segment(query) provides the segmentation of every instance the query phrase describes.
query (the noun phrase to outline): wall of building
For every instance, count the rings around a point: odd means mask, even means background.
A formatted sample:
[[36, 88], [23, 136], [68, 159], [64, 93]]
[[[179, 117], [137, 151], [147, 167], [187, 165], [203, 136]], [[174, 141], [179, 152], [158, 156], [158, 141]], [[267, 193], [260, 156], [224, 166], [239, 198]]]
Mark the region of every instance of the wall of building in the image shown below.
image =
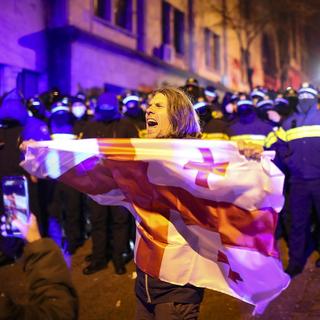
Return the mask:
[[46, 66], [44, 56], [46, 44], [45, 37], [43, 32], [45, 28], [45, 19], [43, 1], [39, 0], [28, 0], [24, 1], [22, 6], [20, 1], [10, 1], [6, 0], [1, 2], [0, 19], [1, 23], [0, 34], [0, 63], [3, 64], [13, 65], [17, 67], [38, 71], [43, 71]]
[[[144, 54], [155, 62], [153, 64], [148, 61], [143, 62], [143, 59], [122, 55], [107, 46], [103, 48], [96, 46], [91, 43], [76, 41], [72, 44], [71, 63], [71, 92], [76, 92], [80, 86], [86, 88], [93, 86], [101, 86], [105, 83], [110, 83], [121, 87], [136, 88], [143, 86], [151, 87], [155, 88], [164, 82], [174, 85], [182, 85], [185, 81], [185, 76], [177, 74], [174, 70], [168, 71], [168, 68], [161, 68], [161, 63], [165, 62], [175, 67], [186, 71], [189, 69], [188, 62], [188, 54], [187, 49], [184, 56], [180, 57], [173, 52], [172, 59], [163, 61], [155, 55], [155, 50], [160, 48], [162, 41], [161, 16], [161, 1], [157, 0], [149, 0], [145, 2], [145, 41], [146, 45]], [[134, 50], [137, 46], [137, 39], [136, 35], [128, 35], [125, 31], [106, 23], [102, 21], [94, 15], [93, 1], [90, 0], [84, 1], [75, 0], [70, 2], [70, 13], [73, 9], [75, 11], [69, 15], [69, 23], [85, 31], [102, 40], [114, 42], [123, 47]], [[187, 20], [187, 1], [175, 1], [171, 0], [170, 4], [185, 13], [186, 19], [185, 29], [188, 29]], [[185, 35], [185, 47], [188, 48], [188, 39]], [[133, 22], [136, 23], [136, 13]], [[138, 2], [134, 1], [134, 5]]]
[[[94, 0], [69, 0], [69, 24], [77, 27], [83, 30], [105, 39], [111, 40], [116, 42], [119, 44], [132, 49], [136, 49], [137, 45], [137, 41], [136, 37], [137, 29], [136, 27], [137, 23], [137, 12], [134, 10], [132, 26], [133, 24], [133, 31], [129, 32], [114, 25], [103, 19], [96, 16], [95, 13]], [[135, 8], [136, 4], [136, 0], [134, 0], [133, 5]]]
[[[39, 73], [40, 78], [40, 82], [46, 81], [44, 73], [46, 73], [47, 63], [46, 37], [44, 31], [46, 27], [46, 11], [44, 7], [44, 1], [38, 0], [13, 1], [5, 0], [1, 1], [0, 20], [0, 66], [1, 70], [0, 89], [0, 95], [10, 90], [16, 86], [16, 77], [24, 69]], [[41, 88], [46, 87], [43, 82]]]
[[[210, 1], [198, 1], [195, 9], [196, 15], [195, 20], [196, 58], [197, 63], [196, 66], [198, 73], [202, 76], [215, 82], [220, 82], [225, 69], [223, 57], [228, 52], [224, 52], [223, 43], [223, 25], [221, 17], [219, 13], [214, 11], [210, 10]], [[220, 37], [221, 43], [220, 57], [221, 65], [220, 70], [216, 70], [211, 67], [211, 68], [206, 65], [205, 38], [205, 28], [207, 28], [211, 31], [216, 34]], [[218, 1], [216, 5], [221, 6], [221, 1]]]
[[156, 88], [165, 82], [178, 86], [184, 84], [185, 77], [173, 74], [160, 67], [150, 65], [142, 60], [127, 56], [122, 56], [114, 52], [85, 43], [75, 42], [72, 46], [71, 81], [71, 93], [74, 94], [81, 88], [102, 87], [105, 83], [127, 88], [136, 89], [140, 87], [149, 87]]
[[[66, 91], [77, 92], [78, 84], [83, 87], [102, 86], [107, 82], [123, 87], [136, 88], [143, 85], [155, 87], [164, 82], [168, 82], [174, 85], [182, 85], [188, 75], [198, 76], [202, 83], [222, 84], [231, 90], [249, 90], [241, 64], [239, 42], [234, 31], [224, 27], [218, 13], [211, 10], [208, 6], [212, 3], [221, 6], [224, 1], [230, 7], [238, 0], [193, 0], [194, 19], [189, 19], [190, 2], [186, 0], [166, 0], [173, 8], [177, 8], [184, 13], [185, 19], [184, 54], [176, 54], [173, 47], [170, 59], [161, 58], [157, 53], [162, 44], [162, 0], [133, 0], [132, 32], [122, 29], [96, 16], [94, 8], [95, 0], [28, 0], [20, 1], [6, 0], [1, 1], [0, 22], [0, 95], [15, 86], [17, 75], [26, 70], [38, 75], [39, 91], [47, 89], [47, 75], [49, 79], [49, 86], [60, 83]], [[221, 70], [208, 67], [205, 62], [205, 45], [204, 28], [208, 28], [221, 38]], [[264, 84], [264, 74], [262, 66], [261, 37], [258, 36], [251, 47], [251, 64], [254, 70], [253, 81], [255, 85]], [[298, 51], [295, 58], [291, 62], [289, 78], [296, 84], [300, 81], [301, 67], [301, 50], [298, 45], [302, 35], [297, 28], [296, 39]], [[138, 34], [138, 4], [144, 3], [144, 32]], [[79, 33], [84, 32], [86, 38], [92, 37], [95, 41], [85, 41], [72, 36], [63, 36], [64, 32], [69, 32], [72, 27]], [[58, 28], [62, 34], [49, 43], [45, 33], [46, 28], [51, 31]], [[188, 34], [193, 24], [193, 38]], [[292, 53], [293, 40], [292, 38], [290, 49]], [[114, 43], [118, 49], [107, 43]], [[142, 46], [139, 39], [145, 40]]]
[[162, 40], [161, 17], [161, 1], [157, 0], [150, 0], [146, 1], [145, 12], [145, 32], [146, 50], [146, 54], [153, 56], [154, 48], [160, 48]]
[[[146, 54], [153, 57], [156, 57], [156, 51], [161, 50], [162, 40], [162, 1], [156, 0], [145, 1], [145, 19], [146, 31], [145, 29], [146, 37]], [[175, 52], [173, 44], [168, 46], [170, 50], [171, 54], [169, 54], [170, 58], [165, 60], [167, 62], [183, 70], [189, 70], [189, 53], [188, 55], [189, 37], [187, 36], [188, 26], [188, 7], [187, 5], [188, 1], [178, 0], [171, 0], [166, 2], [171, 4], [173, 8], [175, 8], [183, 12], [185, 16], [185, 30], [184, 41], [185, 51], [183, 55], [180, 55]], [[173, 16], [171, 16], [171, 28], [173, 28]]]
[[[212, 3], [220, 9], [224, 0], [214, 0], [210, 1], [198, 0], [193, 1], [194, 22], [194, 36], [193, 61], [191, 61], [189, 27], [189, 15], [188, 1], [182, 0], [166, 0], [174, 8], [181, 10], [185, 15], [185, 53], [181, 55], [176, 54], [172, 44], [169, 58], [162, 59], [167, 63], [179, 69], [187, 72], [192, 70], [201, 77], [213, 83], [221, 83], [231, 90], [248, 91], [248, 87], [245, 68], [243, 68], [240, 53], [240, 44], [235, 32], [228, 26], [224, 25], [220, 13], [209, 8]], [[94, 11], [94, 0], [69, 0], [69, 23], [96, 36], [115, 42], [134, 51], [137, 47], [137, 31], [136, 27], [137, 17], [137, 12], [133, 9], [133, 32], [129, 33], [95, 16]], [[145, 4], [145, 45], [144, 54], [157, 60], [157, 50], [161, 50], [162, 42], [162, 0], [147, 0]], [[220, 53], [221, 65], [220, 70], [207, 66], [205, 62], [205, 40], [204, 31], [205, 27], [209, 29], [220, 37], [221, 43]], [[262, 66], [261, 36], [259, 34], [250, 47], [251, 55], [251, 66], [253, 70], [253, 85], [263, 85], [266, 80]], [[82, 52], [92, 52], [92, 56], [99, 55], [100, 62], [112, 65], [116, 61], [117, 65], [121, 64], [121, 57], [111, 52], [101, 52], [95, 54], [92, 48], [83, 49], [86, 45], [82, 44]], [[127, 76], [128, 80], [122, 82], [122, 86], [126, 83], [136, 84], [135, 77], [137, 65], [141, 66], [141, 62], [137, 63], [132, 63], [133, 67], [128, 68], [132, 73]], [[224, 1], [228, 8], [235, 6], [237, 0]], [[166, 74], [170, 83], [171, 72], [163, 71], [159, 73], [159, 78]], [[160, 82], [155, 80], [156, 76], [152, 76], [146, 82], [154, 84]], [[119, 84], [120, 75], [116, 75], [110, 80]], [[146, 69], [151, 71], [143, 74], [148, 75], [154, 72], [150, 66], [146, 65]], [[123, 64], [129, 63], [129, 58], [123, 57]], [[80, 60], [86, 58], [72, 54], [72, 60], [77, 56]], [[132, 5], [136, 6], [138, 0], [134, 0]], [[278, 82], [269, 81], [269, 83], [278, 85]], [[111, 65], [106, 70], [110, 73]], [[97, 74], [98, 79], [104, 77]], [[76, 87], [73, 82], [72, 91]], [[77, 65], [75, 60], [72, 65]]]

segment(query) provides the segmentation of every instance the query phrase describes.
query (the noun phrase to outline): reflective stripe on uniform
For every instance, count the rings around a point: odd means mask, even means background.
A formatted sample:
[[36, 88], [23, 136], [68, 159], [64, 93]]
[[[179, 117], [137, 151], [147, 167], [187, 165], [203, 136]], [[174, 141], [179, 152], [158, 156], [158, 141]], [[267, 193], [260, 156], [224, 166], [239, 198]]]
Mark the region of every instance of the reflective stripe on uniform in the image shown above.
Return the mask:
[[213, 140], [229, 140], [229, 138], [227, 134], [221, 133], [202, 133], [202, 139]]
[[266, 136], [262, 135], [238, 135], [230, 137], [231, 140], [234, 141], [244, 140], [246, 142], [253, 142], [255, 143], [263, 146], [265, 143]]
[[287, 130], [286, 134], [287, 140], [288, 141], [290, 141], [303, 138], [314, 137], [320, 137], [320, 125], [313, 125], [311, 126], [303, 126]]
[[268, 135], [265, 140], [265, 146], [266, 148], [270, 148], [273, 144], [277, 142], [278, 140], [279, 139], [286, 142], [287, 140], [287, 134], [285, 130], [281, 127], [280, 127], [275, 130], [270, 132]]
[[275, 132], [271, 132], [267, 137], [265, 147], [269, 148], [279, 139], [286, 142], [304, 138], [319, 137], [320, 137], [320, 125], [314, 125], [310, 126], [303, 126], [295, 128], [290, 129], [286, 131], [282, 128], [278, 128]]
[[281, 127], [279, 127], [275, 132], [276, 137], [284, 141], [287, 141], [287, 134], [285, 130]]
[[278, 139], [275, 132], [273, 132], [273, 131], [269, 133], [265, 140], [265, 146], [266, 148], [270, 148], [273, 144], [277, 142]]

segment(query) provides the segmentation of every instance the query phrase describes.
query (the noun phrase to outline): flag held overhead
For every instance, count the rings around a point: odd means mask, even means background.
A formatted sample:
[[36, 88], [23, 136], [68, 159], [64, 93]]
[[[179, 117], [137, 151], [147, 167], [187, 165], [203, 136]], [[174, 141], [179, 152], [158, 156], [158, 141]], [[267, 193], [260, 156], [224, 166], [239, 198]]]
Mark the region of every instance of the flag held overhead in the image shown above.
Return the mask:
[[100, 204], [126, 206], [136, 218], [137, 226], [137, 238], [135, 256], [135, 261], [140, 269], [150, 275], [171, 283], [183, 285], [187, 283], [220, 291], [252, 304], [256, 306], [256, 312], [262, 312], [266, 305], [289, 285], [289, 278], [283, 271], [275, 241], [274, 234], [277, 221], [277, 214], [283, 206], [282, 191], [284, 176], [272, 162], [273, 153], [264, 153], [260, 162], [247, 159], [239, 153], [235, 142], [189, 139], [92, 139], [88, 140], [37, 142], [29, 145], [23, 167], [33, 175], [43, 178], [48, 176], [66, 183], [80, 191], [87, 193]]

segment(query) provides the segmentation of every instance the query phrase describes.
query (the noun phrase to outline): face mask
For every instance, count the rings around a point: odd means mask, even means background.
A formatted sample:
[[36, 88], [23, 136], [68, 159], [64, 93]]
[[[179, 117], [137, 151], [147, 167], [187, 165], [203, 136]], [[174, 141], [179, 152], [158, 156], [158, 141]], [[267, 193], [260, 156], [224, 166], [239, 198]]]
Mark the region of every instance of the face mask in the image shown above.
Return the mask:
[[242, 106], [238, 106], [238, 110], [237, 111], [240, 117], [246, 117], [252, 115], [254, 112], [254, 108], [252, 106], [244, 105], [240, 105]]
[[72, 106], [72, 112], [74, 116], [78, 119], [82, 118], [86, 112], [86, 106], [85, 106], [81, 104], [82, 105], [78, 105]]
[[303, 100], [299, 100], [299, 104], [298, 106], [300, 110], [304, 113], [307, 113], [310, 109], [312, 107], [317, 103], [317, 100], [315, 99], [301, 99]]
[[133, 118], [137, 118], [141, 116], [142, 116], [142, 110], [138, 107], [134, 108], [131, 108], [126, 110], [125, 115]]
[[281, 117], [278, 112], [273, 110], [268, 110], [270, 111], [267, 111], [268, 118], [272, 123], [276, 124], [280, 123], [281, 119]]
[[58, 127], [60, 127], [71, 124], [72, 120], [71, 114], [68, 112], [62, 111], [58, 111], [51, 115], [51, 123]]
[[142, 116], [142, 112], [141, 108], [140, 108], [138, 103], [134, 101], [131, 101], [124, 105], [123, 110], [123, 114], [132, 118], [137, 118], [141, 116]]
[[110, 121], [118, 119], [120, 116], [120, 115], [116, 107], [110, 105], [104, 104], [99, 106], [98, 106], [95, 111], [95, 116], [96, 120], [101, 121]]
[[231, 114], [234, 113], [234, 105], [232, 103], [228, 103], [225, 107], [226, 114], [227, 113]]

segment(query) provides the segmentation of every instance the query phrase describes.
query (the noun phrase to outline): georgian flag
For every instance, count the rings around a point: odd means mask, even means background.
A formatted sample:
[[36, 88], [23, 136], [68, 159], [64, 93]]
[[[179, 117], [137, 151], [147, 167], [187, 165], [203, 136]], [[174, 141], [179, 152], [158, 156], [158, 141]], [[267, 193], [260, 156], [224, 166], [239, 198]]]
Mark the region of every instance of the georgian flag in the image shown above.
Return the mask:
[[41, 178], [50, 177], [63, 182], [89, 195], [100, 204], [111, 205], [122, 205], [128, 208], [135, 218], [137, 227], [137, 239], [135, 249], [135, 261], [141, 270], [164, 281], [180, 285], [188, 283], [222, 292], [256, 306], [255, 312], [261, 313], [269, 302], [290, 284], [289, 276], [284, 273], [277, 248], [274, 234], [277, 222], [277, 215], [283, 204], [282, 190], [284, 177], [280, 170], [272, 163], [272, 153], [266, 151], [260, 161], [248, 160], [239, 153], [235, 142], [191, 139], [89, 139], [85, 140], [36, 142], [29, 146], [22, 166], [31, 174]]

